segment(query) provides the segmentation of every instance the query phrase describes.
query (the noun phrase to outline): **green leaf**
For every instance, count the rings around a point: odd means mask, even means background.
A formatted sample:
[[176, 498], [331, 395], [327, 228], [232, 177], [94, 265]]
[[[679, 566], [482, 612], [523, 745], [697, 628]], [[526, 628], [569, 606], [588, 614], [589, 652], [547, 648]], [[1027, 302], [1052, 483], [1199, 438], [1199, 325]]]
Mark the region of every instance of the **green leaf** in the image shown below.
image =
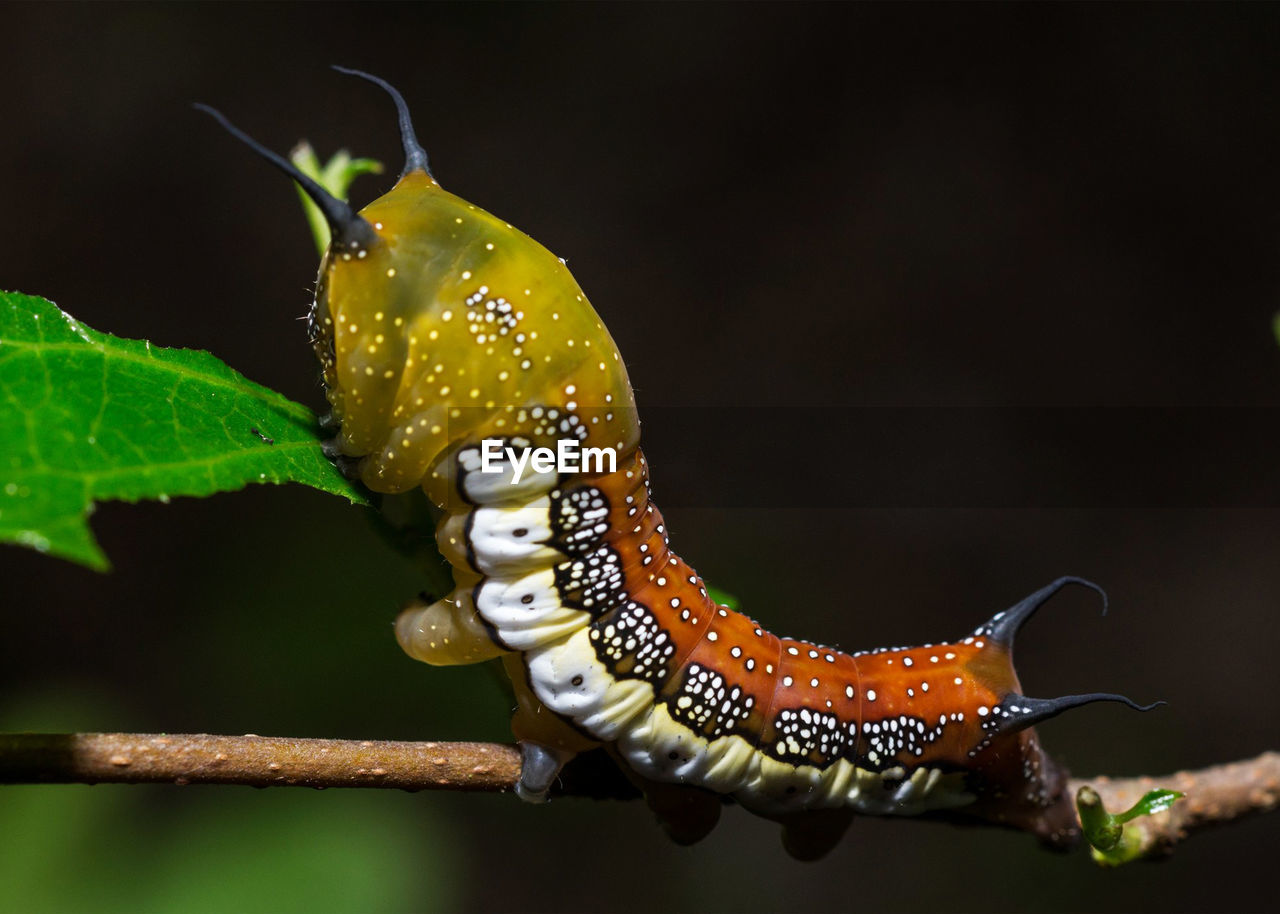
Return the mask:
[[[322, 165], [313, 148], [305, 141], [301, 141], [291, 152], [290, 159], [297, 168], [340, 200], [347, 200], [350, 186], [359, 175], [382, 173], [383, 163], [370, 158], [353, 159], [346, 150], [340, 150], [326, 163]], [[320, 255], [324, 254], [330, 242], [330, 229], [318, 206], [295, 184]]]
[[110, 566], [86, 523], [96, 501], [158, 499], [237, 490], [250, 483], [298, 482], [365, 504], [365, 496], [322, 455], [317, 420], [308, 409], [250, 381], [204, 351], [154, 347], [149, 341], [120, 339], [90, 329], [42, 298], [0, 291], [0, 542], [17, 543], [104, 571]]
[[1115, 814], [1113, 818], [1120, 823], [1125, 823], [1142, 816], [1154, 815], [1164, 811], [1171, 807], [1175, 801], [1183, 797], [1183, 793], [1167, 789], [1156, 789], [1145, 794], [1133, 807], [1122, 813]]

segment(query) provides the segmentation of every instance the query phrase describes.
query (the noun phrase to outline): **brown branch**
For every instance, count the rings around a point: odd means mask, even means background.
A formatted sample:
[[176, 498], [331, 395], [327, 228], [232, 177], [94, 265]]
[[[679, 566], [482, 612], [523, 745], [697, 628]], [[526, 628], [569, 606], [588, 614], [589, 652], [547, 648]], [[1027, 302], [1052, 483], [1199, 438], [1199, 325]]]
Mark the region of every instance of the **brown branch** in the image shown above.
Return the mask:
[[1073, 797], [1082, 786], [1090, 786], [1101, 796], [1108, 811], [1115, 813], [1128, 809], [1150, 790], [1160, 788], [1177, 790], [1187, 795], [1165, 812], [1133, 820], [1125, 829], [1131, 829], [1140, 837], [1141, 857], [1160, 857], [1172, 853], [1173, 847], [1195, 830], [1231, 822], [1253, 814], [1275, 810], [1280, 801], [1280, 752], [1267, 752], [1251, 759], [1157, 777], [1071, 779], [1070, 787]]
[[[89, 734], [0, 734], [0, 783], [118, 783], [235, 784], [254, 786], [350, 787], [500, 792], [512, 789], [520, 775], [520, 752], [513, 746], [487, 743], [370, 741], [201, 735]], [[1086, 784], [1097, 790], [1112, 813], [1127, 809], [1149, 790], [1160, 786], [1188, 794], [1168, 811], [1131, 823], [1141, 829], [1143, 856], [1163, 855], [1194, 830], [1274, 809], [1280, 801], [1280, 753], [1269, 752], [1248, 760], [1159, 777], [1073, 779], [1070, 788], [1073, 794]], [[584, 765], [566, 770], [565, 794], [627, 799], [637, 794], [620, 776], [609, 776], [612, 766]]]
[[240, 736], [88, 733], [80, 734], [0, 734], [0, 783], [123, 783], [236, 784], [260, 787], [277, 786], [394, 788], [413, 791], [433, 789], [498, 792], [512, 788], [520, 774], [520, 753], [514, 746], [466, 742], [406, 742]]

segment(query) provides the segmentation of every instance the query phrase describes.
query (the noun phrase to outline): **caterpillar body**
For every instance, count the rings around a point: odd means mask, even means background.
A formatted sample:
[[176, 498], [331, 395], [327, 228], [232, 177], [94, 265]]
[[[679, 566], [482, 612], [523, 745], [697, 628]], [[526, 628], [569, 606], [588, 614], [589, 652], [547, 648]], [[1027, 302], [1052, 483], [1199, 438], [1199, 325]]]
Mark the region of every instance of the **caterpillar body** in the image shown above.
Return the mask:
[[[397, 638], [408, 655], [431, 664], [466, 664], [501, 658], [518, 698], [513, 724], [525, 760], [517, 792], [527, 800], [542, 800], [564, 764], [576, 754], [604, 745], [639, 786], [673, 838], [693, 842], [714, 828], [724, 797], [784, 824], [784, 845], [797, 858], [819, 857], [837, 843], [854, 813], [973, 817], [1026, 830], [1057, 847], [1073, 844], [1079, 832], [1062, 770], [1042, 749], [1033, 725], [1082, 703], [1131, 700], [1104, 692], [1040, 700], [1022, 695], [1011, 657], [1013, 635], [1034, 611], [1067, 583], [1099, 588], [1078, 578], [1062, 577], [954, 642], [849, 653], [772, 634], [746, 616], [714, 602], [696, 571], [670, 549], [661, 513], [652, 503], [632, 391], [619, 350], [562, 260], [502, 220], [443, 190], [431, 174], [400, 94], [379, 78], [346, 70], [382, 86], [396, 103], [406, 157], [405, 171], [393, 189], [357, 213], [211, 111], [229, 130], [298, 181], [326, 215], [334, 237], [322, 262], [309, 324], [337, 427], [331, 448], [375, 492], [397, 493], [421, 486], [440, 513], [436, 541], [452, 568], [455, 588], [441, 600], [412, 602], [396, 621]], [[612, 471], [568, 473], [517, 463], [517, 453], [565, 441], [614, 453]], [[487, 459], [485, 440], [503, 445], [499, 460]]]

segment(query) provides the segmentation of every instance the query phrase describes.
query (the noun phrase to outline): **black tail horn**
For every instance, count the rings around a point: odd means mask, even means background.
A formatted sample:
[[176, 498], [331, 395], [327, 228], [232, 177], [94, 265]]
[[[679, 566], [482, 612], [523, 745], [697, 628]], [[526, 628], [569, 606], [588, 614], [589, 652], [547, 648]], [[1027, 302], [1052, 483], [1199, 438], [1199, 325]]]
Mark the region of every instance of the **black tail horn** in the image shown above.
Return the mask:
[[984, 729], [1002, 733], [1020, 730], [1052, 718], [1070, 709], [1098, 702], [1116, 702], [1124, 704], [1137, 711], [1147, 712], [1166, 703], [1159, 700], [1148, 705], [1140, 705], [1125, 696], [1111, 693], [1089, 693], [1049, 699], [1039, 699], [1011, 694], [997, 706], [988, 711], [988, 722], [984, 723]]
[[1071, 576], [1064, 576], [1028, 596], [1012, 607], [998, 614], [974, 632], [974, 636], [983, 636], [1006, 647], [1011, 647], [1015, 636], [1026, 621], [1045, 603], [1064, 587], [1071, 584], [1077, 584], [1094, 590], [1101, 596], [1104, 616], [1108, 607], [1107, 595], [1100, 586], [1082, 578]]

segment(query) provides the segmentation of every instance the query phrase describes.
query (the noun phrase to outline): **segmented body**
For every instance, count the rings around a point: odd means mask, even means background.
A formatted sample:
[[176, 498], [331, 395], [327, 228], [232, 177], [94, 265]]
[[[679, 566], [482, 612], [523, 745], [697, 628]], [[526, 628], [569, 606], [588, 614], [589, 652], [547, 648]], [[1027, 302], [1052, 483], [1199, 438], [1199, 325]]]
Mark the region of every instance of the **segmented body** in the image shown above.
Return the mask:
[[[867, 813], [906, 814], [967, 805], [976, 800], [964, 777], [986, 735], [983, 725], [1015, 712], [965, 670], [986, 646], [981, 637], [934, 647], [850, 654], [776, 635], [710, 598], [696, 571], [669, 549], [661, 513], [649, 502], [647, 466], [641, 451], [627, 453], [615, 474], [562, 480], [552, 472], [531, 478], [514, 501], [507, 480], [478, 479], [478, 449], [471, 445], [457, 453], [459, 491], [472, 506], [446, 520], [439, 536], [447, 557], [468, 574], [468, 583], [448, 597], [456, 613], [477, 615], [498, 647], [519, 653], [522, 679], [539, 703], [592, 739], [613, 745], [618, 756], [643, 778], [698, 786], [732, 796], [750, 809], [774, 815], [815, 808], [848, 806]], [[429, 612], [405, 617], [400, 637], [412, 653], [434, 660]]]

